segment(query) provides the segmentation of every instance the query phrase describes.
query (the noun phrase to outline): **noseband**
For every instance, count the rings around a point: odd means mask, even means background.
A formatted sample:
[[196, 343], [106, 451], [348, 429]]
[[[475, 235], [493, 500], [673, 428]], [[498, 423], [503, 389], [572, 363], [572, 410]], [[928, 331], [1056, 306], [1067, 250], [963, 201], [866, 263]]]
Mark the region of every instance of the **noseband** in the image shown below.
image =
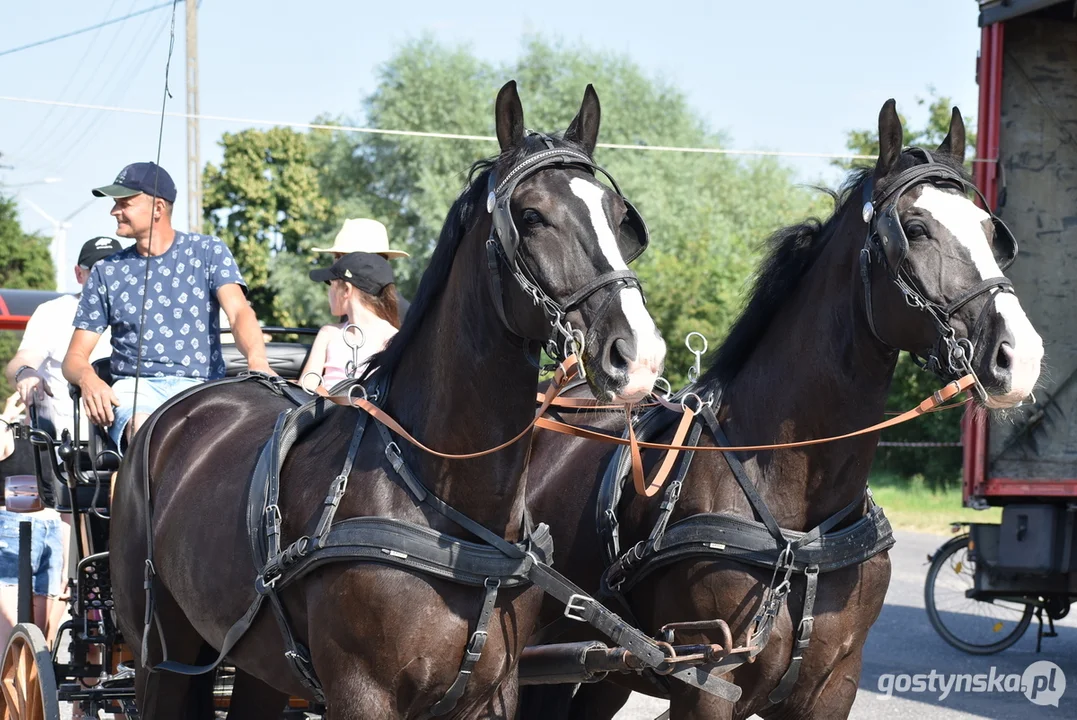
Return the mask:
[[[934, 349], [925, 357], [910, 353], [917, 364], [946, 380], [956, 379], [967, 374], [973, 374], [974, 342], [982, 331], [989, 305], [985, 303], [967, 337], [958, 339], [950, 321], [958, 310], [982, 294], [1000, 292], [1014, 293], [1012, 282], [1004, 276], [985, 279], [968, 289], [949, 303], [941, 304], [928, 299], [908, 273], [904, 264], [908, 251], [908, 240], [901, 225], [898, 210], [898, 200], [913, 187], [926, 182], [936, 185], [952, 186], [975, 193], [990, 214], [989, 206], [981, 192], [958, 171], [934, 160], [928, 152], [919, 148], [908, 150], [927, 161], [904, 170], [879, 189], [869, 177], [863, 189], [863, 217], [868, 226], [867, 236], [860, 254], [860, 269], [865, 295], [865, 307], [869, 327], [874, 337], [883, 345], [897, 349], [879, 336], [874, 318], [872, 298], [871, 269], [872, 262], [880, 262], [903, 295], [906, 303], [929, 314], [939, 334]], [[991, 212], [990, 216], [996, 230], [996, 243], [1005, 249], [999, 265], [1003, 271], [1011, 265], [1017, 253], [1017, 243], [1002, 221]], [[986, 396], [986, 392], [977, 379], [976, 388]]]
[[[519, 258], [520, 238], [511, 215], [511, 199], [514, 191], [523, 180], [545, 169], [581, 169], [593, 175], [602, 172], [629, 209], [622, 227], [618, 243], [627, 264], [639, 256], [647, 246], [649, 238], [646, 226], [638, 212], [627, 200], [611, 175], [582, 152], [563, 147], [554, 147], [552, 139], [545, 135], [533, 133], [545, 143], [547, 149], [530, 155], [519, 162], [499, 180], [491, 171], [486, 209], [492, 216], [490, 235], [486, 243], [488, 273], [494, 306], [505, 327], [517, 337], [526, 338], [508, 319], [504, 304], [502, 273], [506, 271], [546, 314], [550, 320], [552, 332], [546, 343], [547, 354], [558, 362], [573, 354], [581, 354], [584, 349], [584, 334], [566, 319], [566, 315], [599, 290], [610, 285], [623, 289], [634, 287], [643, 290], [633, 270], [615, 270], [598, 276], [560, 302], [551, 297], [541, 286], [528, 266]], [[599, 316], [610, 306], [608, 301], [602, 305]]]

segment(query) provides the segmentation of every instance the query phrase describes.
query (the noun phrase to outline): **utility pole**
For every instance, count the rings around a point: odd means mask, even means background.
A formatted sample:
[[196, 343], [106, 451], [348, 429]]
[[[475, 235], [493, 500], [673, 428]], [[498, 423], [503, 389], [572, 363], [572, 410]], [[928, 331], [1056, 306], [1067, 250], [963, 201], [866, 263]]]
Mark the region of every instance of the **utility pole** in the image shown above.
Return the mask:
[[187, 125], [188, 185], [188, 229], [192, 232], [200, 232], [202, 228], [202, 182], [201, 177], [199, 121], [196, 117], [199, 113], [198, 88], [197, 31], [197, 0], [185, 0], [186, 18], [186, 108], [188, 116]]

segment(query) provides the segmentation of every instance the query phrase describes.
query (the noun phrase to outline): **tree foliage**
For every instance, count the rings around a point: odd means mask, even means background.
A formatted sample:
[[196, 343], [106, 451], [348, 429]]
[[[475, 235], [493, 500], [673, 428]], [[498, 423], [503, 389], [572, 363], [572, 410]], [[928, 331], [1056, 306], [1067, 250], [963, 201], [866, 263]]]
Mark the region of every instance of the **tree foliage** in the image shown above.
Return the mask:
[[297, 254], [307, 251], [319, 233], [324, 233], [333, 218], [329, 200], [321, 194], [319, 169], [314, 162], [314, 149], [308, 135], [286, 128], [273, 128], [267, 131], [249, 129], [238, 133], [225, 133], [220, 142], [225, 155], [220, 168], [208, 163], [204, 173], [204, 218], [206, 229], [226, 242], [234, 254], [248, 284], [250, 302], [259, 316], [269, 322], [292, 325], [307, 319], [303, 311], [302, 296], [290, 295], [288, 291], [295, 283]]
[[[19, 222], [15, 199], [0, 195], [0, 287], [14, 289], [28, 289], [55, 290], [55, 269], [49, 248], [49, 239], [37, 233], [26, 233]], [[4, 367], [17, 350], [22, 332], [0, 332], [0, 362]], [[0, 373], [0, 402], [7, 398], [13, 390]]]
[[[635, 267], [645, 282], [650, 309], [670, 342], [669, 376], [676, 383], [683, 380], [691, 358], [682, 341], [689, 331], [700, 330], [715, 344], [739, 311], [746, 281], [758, 261], [763, 238], [778, 227], [813, 211], [818, 196], [793, 184], [791, 171], [773, 161], [739, 162], [727, 156], [598, 149], [595, 159], [613, 173], [624, 191], [643, 214], [652, 232], [652, 246]], [[534, 37], [527, 39], [517, 61], [502, 67], [484, 61], [465, 48], [442, 45], [427, 36], [406, 44], [379, 70], [377, 87], [364, 103], [367, 126], [489, 136], [494, 134], [493, 101], [500, 86], [509, 78], [517, 79], [529, 128], [563, 131], [578, 109], [586, 84], [594, 84], [602, 102], [601, 142], [636, 145], [720, 146], [725, 138], [709, 130], [678, 88], [647, 75], [627, 57]], [[465, 184], [471, 163], [496, 152], [496, 145], [488, 142], [357, 134], [312, 132], [323, 194], [343, 216], [366, 214], [387, 223], [393, 244], [408, 249], [413, 258], [393, 261], [399, 284], [406, 295], [414, 292], [449, 208]]]

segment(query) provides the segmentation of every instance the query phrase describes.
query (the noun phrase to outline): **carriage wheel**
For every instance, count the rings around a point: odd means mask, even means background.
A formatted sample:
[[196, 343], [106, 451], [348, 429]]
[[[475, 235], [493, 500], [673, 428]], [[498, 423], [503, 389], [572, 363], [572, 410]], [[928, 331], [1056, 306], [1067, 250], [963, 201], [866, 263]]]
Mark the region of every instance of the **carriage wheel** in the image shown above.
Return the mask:
[[60, 720], [57, 687], [51, 655], [41, 630], [35, 624], [17, 624], [9, 637], [0, 675], [0, 720]]
[[946, 642], [958, 649], [971, 654], [984, 655], [1000, 652], [1017, 642], [1028, 628], [1034, 611], [1034, 605], [1002, 600], [986, 601], [968, 597], [966, 593], [973, 589], [975, 580], [975, 564], [968, 554], [969, 535], [965, 534], [948, 541], [934, 555], [925, 583], [925, 603], [929, 619], [933, 627]]

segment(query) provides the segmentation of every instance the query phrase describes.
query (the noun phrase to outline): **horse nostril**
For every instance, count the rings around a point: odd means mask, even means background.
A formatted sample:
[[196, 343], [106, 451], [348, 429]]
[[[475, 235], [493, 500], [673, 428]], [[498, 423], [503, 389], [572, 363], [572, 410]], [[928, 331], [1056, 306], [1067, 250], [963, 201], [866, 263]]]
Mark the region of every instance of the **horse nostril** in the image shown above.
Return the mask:
[[996, 365], [998, 369], [1006, 371], [1011, 369], [1013, 353], [1013, 350], [1009, 343], [1004, 342], [1000, 344], [996, 357]]
[[623, 338], [619, 338], [611, 344], [609, 355], [609, 362], [612, 369], [622, 372], [626, 372], [630, 361], [634, 354], [631, 344]]

